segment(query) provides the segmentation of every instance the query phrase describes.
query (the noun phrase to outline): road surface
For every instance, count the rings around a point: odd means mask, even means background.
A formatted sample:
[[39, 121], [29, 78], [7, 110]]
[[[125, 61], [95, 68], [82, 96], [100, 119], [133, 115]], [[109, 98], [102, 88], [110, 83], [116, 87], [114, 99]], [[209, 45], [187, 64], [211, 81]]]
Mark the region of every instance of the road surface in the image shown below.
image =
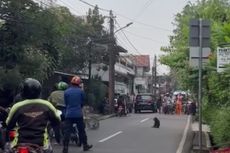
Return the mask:
[[[126, 117], [115, 117], [100, 121], [100, 128], [97, 130], [87, 130], [88, 140], [89, 144], [93, 144], [93, 149], [88, 152], [99, 153], [176, 153], [178, 149], [180, 143], [188, 120], [188, 116], [182, 115], [166, 115], [156, 114], [145, 112], [146, 113], [134, 114], [130, 114]], [[161, 120], [161, 124], [160, 129], [152, 128], [153, 122], [152, 118], [156, 116]], [[83, 152], [82, 149], [73, 144], [71, 144], [69, 149], [69, 153]], [[55, 153], [62, 153], [62, 146], [57, 145], [53, 145]]]

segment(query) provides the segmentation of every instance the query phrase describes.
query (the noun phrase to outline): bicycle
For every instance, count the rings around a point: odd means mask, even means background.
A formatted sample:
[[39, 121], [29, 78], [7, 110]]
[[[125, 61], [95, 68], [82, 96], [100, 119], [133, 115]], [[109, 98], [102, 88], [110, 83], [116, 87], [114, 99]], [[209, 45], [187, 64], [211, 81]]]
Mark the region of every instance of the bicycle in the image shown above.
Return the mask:
[[92, 110], [89, 106], [85, 106], [83, 109], [84, 119], [84, 123], [85, 121], [86, 128], [93, 130], [95, 130], [99, 128], [100, 124], [99, 120], [96, 115], [95, 116], [92, 112], [91, 114]]

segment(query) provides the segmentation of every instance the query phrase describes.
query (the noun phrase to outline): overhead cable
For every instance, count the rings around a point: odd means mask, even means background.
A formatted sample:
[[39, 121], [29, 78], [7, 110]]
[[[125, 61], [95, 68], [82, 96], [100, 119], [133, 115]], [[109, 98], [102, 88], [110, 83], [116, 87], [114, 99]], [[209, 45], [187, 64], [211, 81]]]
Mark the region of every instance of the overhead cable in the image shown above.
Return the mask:
[[152, 4], [153, 0], [148, 0], [143, 6], [137, 15], [135, 15], [135, 20], [136, 20], [142, 15], [144, 11], [146, 11], [148, 7]]
[[132, 21], [133, 22], [143, 25], [149, 27], [156, 29], [160, 29], [159, 30], [171, 32], [171, 30], [164, 28], [153, 25], [148, 24], [137, 21], [131, 18], [125, 16], [121, 14], [115, 12], [115, 14], [116, 14], [122, 17]]
[[78, 12], [76, 13], [80, 15], [81, 13], [69, 4], [61, 0], [58, 0], [70, 8], [74, 11]]
[[[83, 0], [78, 0], [85, 4], [94, 8], [96, 5], [91, 4]], [[110, 12], [110, 10], [99, 7], [98, 8], [98, 9], [103, 11]]]
[[132, 35], [146, 40], [153, 41], [154, 42], [164, 44], [162, 42], [155, 40], [149, 37], [147, 37], [140, 35], [134, 33], [127, 30], [123, 30], [126, 32]]
[[[144, 23], [140, 22], [126, 16], [115, 12], [116, 11], [112, 11], [116, 13], [114, 14], [116, 14], [124, 18], [131, 20], [131, 21], [142, 25], [156, 29], [160, 29], [159, 30], [171, 32], [171, 30], [157, 26]], [[83, 0], [78, 0], [85, 4], [91, 7], [95, 7], [96, 5], [91, 4]], [[99, 7], [97, 8], [103, 11], [109, 12], [110, 10]]]
[[[121, 31], [130, 45], [132, 46], [134, 50], [140, 54], [141, 54], [138, 50], [129, 39], [124, 32], [123, 29]], [[115, 21], [120, 28], [121, 28], [121, 27], [117, 21], [116, 19]]]

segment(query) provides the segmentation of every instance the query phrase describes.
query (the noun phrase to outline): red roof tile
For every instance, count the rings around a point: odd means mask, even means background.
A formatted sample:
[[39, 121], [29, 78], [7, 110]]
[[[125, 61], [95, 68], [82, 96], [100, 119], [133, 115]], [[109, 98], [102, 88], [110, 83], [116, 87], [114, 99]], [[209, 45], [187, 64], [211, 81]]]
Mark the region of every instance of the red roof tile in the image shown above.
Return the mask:
[[131, 59], [133, 59], [136, 66], [141, 67], [145, 67], [149, 68], [150, 66], [150, 56], [148, 55], [135, 55], [131, 57], [133, 58]]

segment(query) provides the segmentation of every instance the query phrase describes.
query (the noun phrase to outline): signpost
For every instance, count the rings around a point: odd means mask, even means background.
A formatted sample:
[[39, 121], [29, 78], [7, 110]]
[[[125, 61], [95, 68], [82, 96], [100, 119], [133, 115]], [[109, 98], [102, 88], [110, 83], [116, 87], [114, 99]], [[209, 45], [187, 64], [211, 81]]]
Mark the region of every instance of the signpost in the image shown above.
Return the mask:
[[226, 47], [222, 48], [217, 48], [217, 72], [223, 72], [225, 68], [225, 65], [230, 64], [230, 47]]
[[194, 51], [194, 47], [196, 47], [195, 52], [196, 52], [195, 55], [199, 54], [196, 57], [198, 58], [197, 62], [199, 62], [191, 66], [195, 67], [195, 65], [197, 65], [199, 70], [199, 81], [198, 100], [199, 119], [199, 152], [201, 153], [202, 151], [202, 103], [201, 105], [202, 99], [202, 67], [203, 61], [202, 63], [203, 55], [203, 49], [210, 46], [210, 22], [207, 20], [197, 19], [194, 19], [190, 20], [190, 34], [189, 38], [190, 52], [190, 63], [192, 63], [191, 60], [193, 59], [192, 56], [191, 56]]

